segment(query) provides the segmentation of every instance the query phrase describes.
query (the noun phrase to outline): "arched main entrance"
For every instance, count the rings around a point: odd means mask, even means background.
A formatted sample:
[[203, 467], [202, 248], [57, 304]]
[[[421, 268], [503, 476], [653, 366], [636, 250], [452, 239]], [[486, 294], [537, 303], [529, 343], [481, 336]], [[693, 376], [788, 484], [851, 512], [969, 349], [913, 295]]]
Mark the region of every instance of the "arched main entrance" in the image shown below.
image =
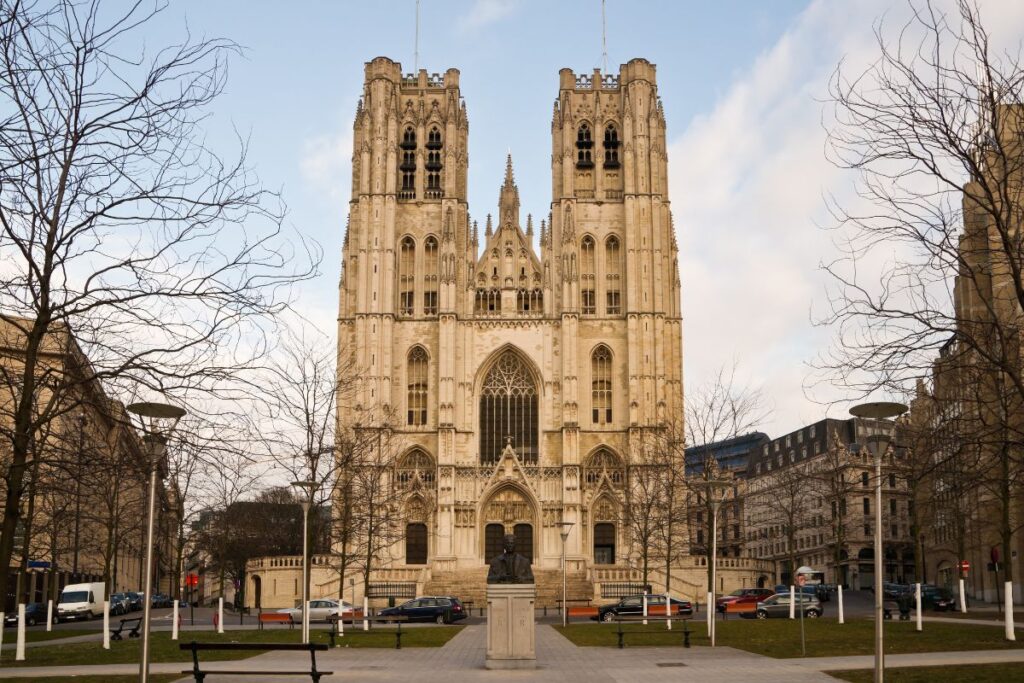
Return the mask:
[[534, 504], [527, 495], [516, 486], [505, 486], [495, 491], [482, 506], [480, 515], [482, 524], [482, 556], [485, 563], [502, 552], [504, 534], [511, 533], [516, 534], [516, 551], [533, 561], [535, 557], [535, 530], [537, 516]]

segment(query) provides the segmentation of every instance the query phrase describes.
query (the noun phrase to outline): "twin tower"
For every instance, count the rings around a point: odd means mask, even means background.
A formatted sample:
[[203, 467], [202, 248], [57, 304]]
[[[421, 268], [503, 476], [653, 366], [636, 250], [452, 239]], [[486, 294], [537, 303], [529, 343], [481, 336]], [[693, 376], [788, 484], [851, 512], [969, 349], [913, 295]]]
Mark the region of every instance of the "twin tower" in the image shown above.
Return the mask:
[[558, 523], [574, 522], [567, 549], [571, 568], [625, 563], [630, 539], [620, 523], [627, 464], [637, 459], [644, 430], [682, 424], [682, 340], [677, 249], [669, 207], [665, 123], [652, 63], [634, 58], [614, 74], [561, 72], [552, 117], [552, 198], [548, 217], [523, 220], [510, 157], [493, 220], [489, 214], [483, 226], [471, 218], [467, 201], [469, 120], [456, 68], [441, 74], [403, 74], [400, 64], [380, 56], [366, 64], [363, 94], [355, 116], [351, 200], [344, 242], [339, 311], [339, 433], [371, 434], [387, 447], [401, 494], [402, 532], [387, 551], [389, 567], [428, 567], [436, 580], [447, 572], [480, 568], [500, 550], [503, 534], [516, 532], [521, 552], [541, 568], [558, 566], [561, 550]]

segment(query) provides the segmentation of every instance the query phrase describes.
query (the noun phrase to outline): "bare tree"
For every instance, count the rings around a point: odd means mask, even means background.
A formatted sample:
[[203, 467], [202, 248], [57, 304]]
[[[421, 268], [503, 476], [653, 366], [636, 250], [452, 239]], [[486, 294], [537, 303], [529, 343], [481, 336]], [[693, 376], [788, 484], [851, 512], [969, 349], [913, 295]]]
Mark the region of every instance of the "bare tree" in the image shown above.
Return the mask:
[[911, 2], [912, 17], [891, 42], [883, 25], [876, 28], [879, 56], [865, 71], [851, 75], [839, 68], [832, 82], [831, 154], [836, 163], [859, 174], [859, 205], [832, 207], [845, 240], [841, 257], [823, 267], [833, 277], [830, 314], [822, 321], [837, 328], [837, 344], [820, 365], [831, 378], [865, 396], [878, 389], [899, 393], [938, 370], [965, 390], [942, 393], [937, 399], [957, 402], [951, 409], [963, 415], [961, 437], [979, 450], [988, 498], [994, 503], [1002, 554], [1010, 558], [1014, 499], [1020, 493], [1024, 426], [1024, 367], [1020, 340], [1024, 299], [1024, 234], [1020, 229], [1024, 215], [1024, 150], [1021, 133], [1024, 128], [1024, 72], [1017, 52], [996, 51], [976, 6], [969, 0], [957, 0], [955, 13], [947, 14], [930, 2]]
[[[221, 158], [204, 145], [202, 121], [226, 82], [226, 59], [240, 50], [228, 40], [191, 39], [151, 54], [140, 50], [138, 39], [163, 8], [133, 2], [122, 12], [97, 2], [0, 0], [0, 243], [0, 320], [18, 329], [20, 367], [0, 378], [10, 399], [0, 424], [0, 438], [11, 446], [4, 473], [7, 484], [0, 538], [0, 566], [9, 566], [22, 507], [32, 440], [43, 424], [74, 408], [82, 386], [91, 383], [178, 393], [228, 389], [222, 384], [263, 352], [262, 331], [269, 314], [281, 311], [286, 285], [311, 274], [309, 249], [301, 239], [281, 240], [279, 201], [260, 187], [245, 162], [245, 145], [235, 159]], [[54, 346], [63, 350], [75, 367], [56, 368], [45, 359]], [[0, 594], [6, 586], [7, 573], [1, 573]], [[303, 258], [293, 259], [296, 244]]]

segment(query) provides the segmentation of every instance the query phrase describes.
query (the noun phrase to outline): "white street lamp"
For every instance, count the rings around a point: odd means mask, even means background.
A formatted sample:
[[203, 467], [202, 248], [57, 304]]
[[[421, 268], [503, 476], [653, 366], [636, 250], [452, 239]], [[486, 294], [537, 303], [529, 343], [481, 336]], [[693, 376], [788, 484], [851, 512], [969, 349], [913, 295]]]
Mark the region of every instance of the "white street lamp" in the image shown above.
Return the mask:
[[[874, 683], [884, 683], [884, 656], [883, 643], [884, 637], [883, 618], [884, 614], [882, 516], [882, 455], [881, 442], [891, 439], [884, 434], [875, 433], [867, 437], [867, 446], [874, 444], [875, 486], [874, 576], [875, 590], [875, 662]], [[894, 419], [907, 411], [907, 406], [898, 403], [884, 402], [872, 402], [858, 405], [850, 409], [850, 414], [857, 418], [872, 419]]]
[[707, 490], [707, 494], [711, 507], [712, 513], [711, 548], [709, 562], [711, 566], [711, 572], [707, 608], [709, 612], [709, 635], [711, 647], [715, 647], [716, 623], [715, 587], [717, 580], [717, 517], [720, 506], [724, 502], [725, 494], [733, 482], [725, 479], [707, 479], [703, 483]]
[[126, 410], [138, 416], [142, 421], [144, 432], [144, 440], [148, 447], [149, 491], [145, 576], [142, 630], [142, 642], [140, 662], [140, 683], [148, 683], [149, 672], [150, 621], [153, 591], [153, 557], [156, 485], [158, 473], [163, 478], [167, 474], [166, 453], [166, 443], [181, 417], [187, 412], [179, 407], [162, 403], [142, 402], [129, 405]]
[[562, 542], [562, 556], [561, 560], [562, 568], [562, 617], [563, 627], [567, 626], [567, 581], [566, 558], [566, 545], [567, 539], [574, 524], [573, 522], [561, 522], [557, 524], [560, 528], [560, 534]]
[[318, 485], [316, 481], [297, 481], [290, 484], [294, 487], [305, 490], [306, 496], [302, 502], [303, 516], [303, 540], [302, 563], [302, 642], [307, 645], [309, 641], [308, 584], [308, 576], [309, 572], [308, 561], [308, 518], [314, 492]]

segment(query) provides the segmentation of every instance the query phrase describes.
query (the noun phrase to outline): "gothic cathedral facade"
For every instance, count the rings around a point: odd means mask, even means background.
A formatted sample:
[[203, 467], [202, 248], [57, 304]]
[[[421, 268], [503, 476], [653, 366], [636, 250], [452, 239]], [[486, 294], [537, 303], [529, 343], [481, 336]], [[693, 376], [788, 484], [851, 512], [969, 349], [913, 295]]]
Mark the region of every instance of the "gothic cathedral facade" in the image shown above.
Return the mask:
[[395, 449], [395, 483], [402, 488], [400, 533], [384, 565], [396, 568], [427, 568], [435, 574], [482, 567], [501, 547], [502, 534], [515, 532], [519, 549], [539, 569], [561, 566], [561, 522], [574, 523], [565, 548], [571, 570], [627, 564], [631, 545], [621, 515], [631, 446], [643, 431], [683, 415], [682, 336], [677, 250], [668, 198], [665, 120], [652, 63], [634, 58], [615, 74], [561, 72], [551, 125], [551, 211], [543, 220], [523, 219], [510, 156], [494, 219], [487, 217], [482, 235], [467, 206], [468, 118], [456, 68], [441, 74], [402, 74], [400, 64], [380, 56], [366, 64], [364, 89], [354, 124], [352, 191], [343, 255], [338, 324], [339, 356], [350, 354], [359, 374], [353, 390], [339, 394], [339, 430], [385, 429]]

